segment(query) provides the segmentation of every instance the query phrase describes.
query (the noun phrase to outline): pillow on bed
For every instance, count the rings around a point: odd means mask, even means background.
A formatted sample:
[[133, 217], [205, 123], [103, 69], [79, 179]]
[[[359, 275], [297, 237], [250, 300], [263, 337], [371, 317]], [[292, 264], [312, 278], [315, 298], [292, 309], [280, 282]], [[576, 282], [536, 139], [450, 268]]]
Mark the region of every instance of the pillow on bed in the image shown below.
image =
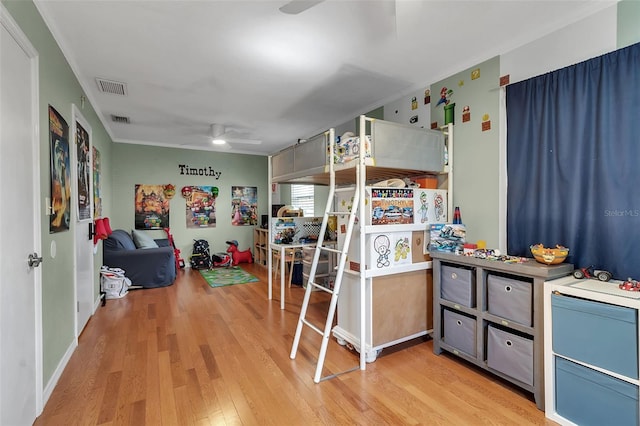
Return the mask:
[[147, 234], [145, 232], [136, 230], [132, 230], [132, 236], [135, 244], [137, 248], [141, 249], [154, 248], [158, 247], [157, 243]]

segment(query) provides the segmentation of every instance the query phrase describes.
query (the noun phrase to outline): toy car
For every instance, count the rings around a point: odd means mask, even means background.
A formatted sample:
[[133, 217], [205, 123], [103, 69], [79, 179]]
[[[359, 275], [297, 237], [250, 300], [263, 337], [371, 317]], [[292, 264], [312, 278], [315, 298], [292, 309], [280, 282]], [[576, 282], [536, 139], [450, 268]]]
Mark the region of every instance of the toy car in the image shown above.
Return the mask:
[[640, 291], [640, 283], [636, 280], [631, 279], [633, 278], [629, 278], [624, 282], [620, 284], [619, 283], [619, 288], [623, 290], [632, 291]]
[[604, 270], [600, 270], [594, 269], [593, 265], [591, 266], [582, 268], [574, 270], [573, 275], [576, 279], [590, 278], [597, 279], [600, 281], [607, 282], [612, 278], [612, 274], [609, 272]]

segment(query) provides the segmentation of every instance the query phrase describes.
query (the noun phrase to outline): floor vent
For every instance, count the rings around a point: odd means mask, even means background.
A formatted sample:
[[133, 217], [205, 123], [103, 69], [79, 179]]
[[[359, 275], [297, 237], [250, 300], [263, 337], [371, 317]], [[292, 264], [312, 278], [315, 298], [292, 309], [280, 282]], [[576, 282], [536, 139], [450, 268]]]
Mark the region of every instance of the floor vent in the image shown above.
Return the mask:
[[118, 95], [125, 96], [127, 95], [126, 84], [121, 82], [99, 78], [96, 78], [96, 81], [101, 92], [106, 93]]
[[112, 121], [118, 123], [129, 124], [130, 122], [130, 118], [125, 116], [123, 116], [111, 115], [111, 117]]

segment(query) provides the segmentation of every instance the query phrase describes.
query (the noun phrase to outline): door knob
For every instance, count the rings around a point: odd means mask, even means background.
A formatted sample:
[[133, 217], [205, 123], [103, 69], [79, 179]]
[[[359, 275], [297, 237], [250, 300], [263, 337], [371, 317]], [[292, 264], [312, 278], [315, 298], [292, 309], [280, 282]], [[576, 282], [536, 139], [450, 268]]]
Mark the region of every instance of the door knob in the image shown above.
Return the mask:
[[38, 256], [38, 254], [34, 252], [34, 253], [28, 255], [28, 263], [29, 267], [33, 268], [37, 267], [42, 263], [43, 259], [43, 258]]

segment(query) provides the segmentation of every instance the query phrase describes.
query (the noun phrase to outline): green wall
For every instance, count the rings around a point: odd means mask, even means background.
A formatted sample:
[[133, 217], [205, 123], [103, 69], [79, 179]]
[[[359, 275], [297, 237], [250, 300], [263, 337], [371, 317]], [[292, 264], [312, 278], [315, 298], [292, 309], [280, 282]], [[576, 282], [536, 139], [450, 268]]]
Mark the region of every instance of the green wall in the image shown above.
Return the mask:
[[617, 26], [617, 47], [622, 48], [640, 41], [640, 1], [636, 0], [627, 0], [621, 1], [618, 5], [617, 14], [618, 25]]
[[[81, 97], [84, 93], [70, 67], [34, 5], [31, 1], [1, 1], [29, 39], [39, 54], [39, 70], [40, 162], [40, 184], [42, 189], [41, 200], [43, 210], [46, 205], [45, 198], [50, 196], [49, 170], [48, 106], [52, 105], [63, 117], [72, 129], [72, 104], [76, 104], [92, 129], [92, 143], [101, 151], [103, 162], [108, 163], [110, 156], [111, 140], [88, 101], [81, 109]], [[74, 222], [69, 231], [49, 235], [49, 217], [43, 213], [41, 217], [43, 262], [42, 273], [43, 383], [47, 384], [67, 351], [74, 341], [75, 337], [74, 250]], [[105, 170], [103, 177], [104, 208], [108, 213], [110, 204], [109, 170]], [[100, 251], [95, 257], [96, 274], [94, 294], [97, 298], [98, 272], [102, 256]], [[52, 259], [50, 248], [53, 242], [56, 246], [56, 256]]]
[[[205, 239], [209, 241], [211, 253], [225, 251], [227, 247], [226, 240], [237, 240], [241, 250], [253, 247], [253, 226], [231, 226], [231, 186], [246, 186], [257, 187], [258, 195], [258, 215], [267, 214], [268, 206], [268, 157], [262, 156], [222, 153], [114, 143], [111, 163], [103, 165], [112, 171], [113, 204], [119, 206], [113, 210], [109, 220], [113, 229], [121, 228], [130, 232], [134, 227], [134, 196], [136, 184], [151, 184], [156, 185], [173, 184], [176, 188], [176, 195], [170, 200], [170, 228], [177, 246], [182, 252], [182, 257], [187, 261], [192, 249], [193, 239]], [[204, 228], [186, 228], [186, 203], [180, 192], [183, 186], [216, 186], [220, 191], [215, 203], [216, 211], [216, 226]], [[202, 168], [220, 173], [219, 178], [207, 176], [193, 176], [182, 174], [179, 165], [187, 165], [193, 168]], [[155, 238], [166, 238], [163, 231], [148, 231]]]
[[[498, 207], [499, 199], [499, 94], [498, 86], [500, 67], [498, 56], [431, 85], [431, 121], [436, 122], [438, 127], [444, 125], [444, 104], [437, 105], [443, 87], [453, 91], [449, 98], [450, 105], [455, 103], [454, 126], [453, 163], [454, 186], [453, 191], [454, 206], [460, 207], [463, 222], [467, 229], [467, 241], [485, 240], [488, 247], [498, 247], [499, 223]], [[469, 107], [471, 120], [463, 122], [462, 113], [465, 106]]]

